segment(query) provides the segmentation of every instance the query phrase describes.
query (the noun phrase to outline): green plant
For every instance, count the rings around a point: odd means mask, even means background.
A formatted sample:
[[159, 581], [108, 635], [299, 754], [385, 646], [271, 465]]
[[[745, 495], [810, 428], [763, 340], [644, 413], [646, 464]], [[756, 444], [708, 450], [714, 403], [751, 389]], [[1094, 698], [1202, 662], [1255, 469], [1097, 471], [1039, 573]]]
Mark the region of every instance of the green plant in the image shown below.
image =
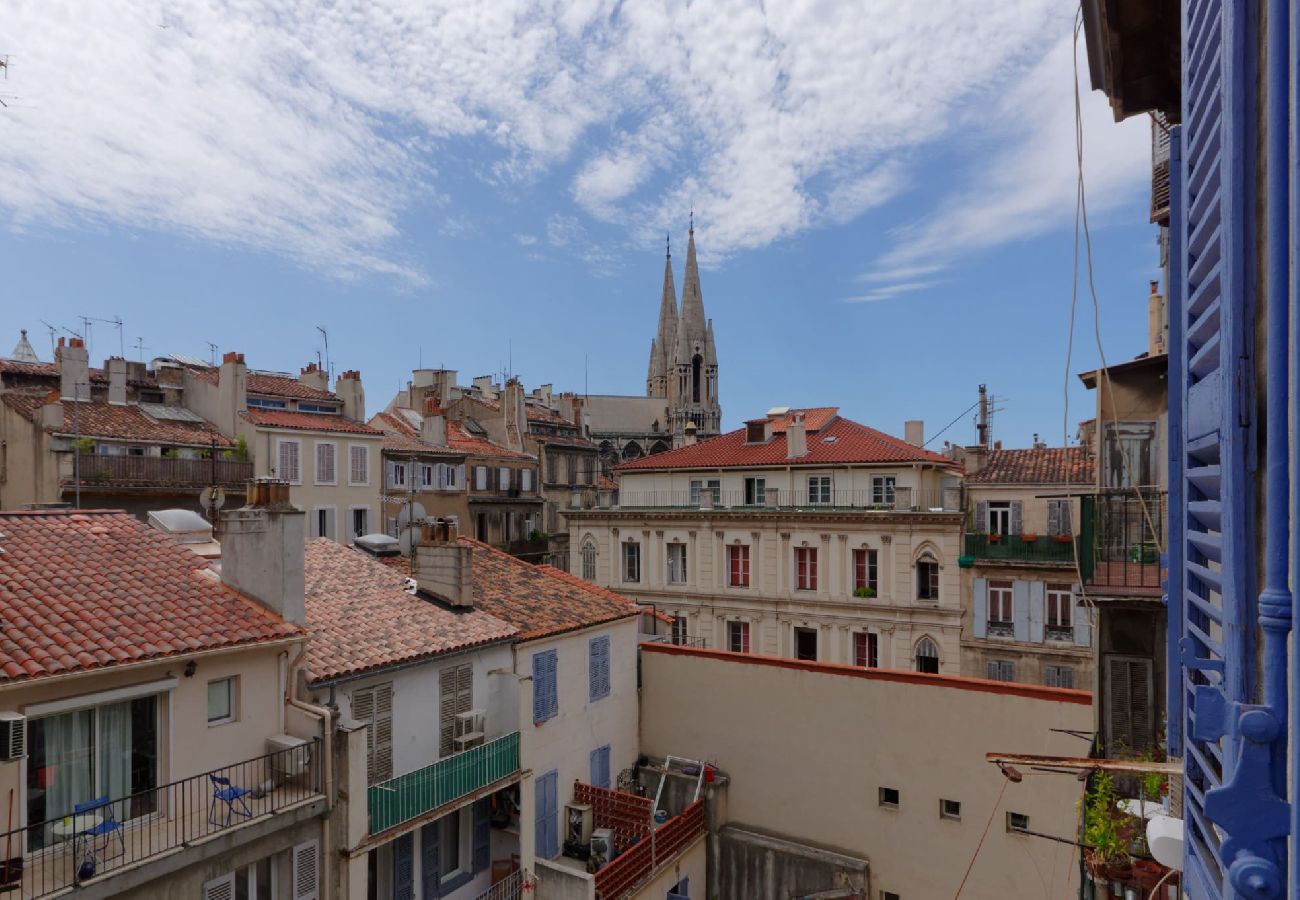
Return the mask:
[[877, 592], [876, 588], [868, 586], [858, 586], [853, 592], [855, 597], [864, 598], [873, 598], [877, 596]]
[[[1141, 791], [1143, 800], [1159, 802], [1168, 789], [1168, 776], [1158, 772], [1148, 772], [1141, 775]], [[1138, 755], [1139, 759], [1150, 762], [1156, 762], [1163, 761], [1163, 755], [1159, 750], [1148, 749]]]
[[1084, 825], [1083, 842], [1092, 852], [1095, 858], [1104, 863], [1123, 863], [1129, 860], [1129, 840], [1124, 827], [1126, 816], [1116, 807], [1120, 798], [1112, 775], [1104, 770], [1095, 774], [1084, 799]]
[[93, 439], [87, 437], [83, 437], [76, 440], [75, 445], [75, 450], [80, 454], [87, 455], [95, 453], [95, 443]]
[[179, 457], [179, 452], [177, 448], [168, 447], [162, 449], [161, 454], [162, 458], [166, 458], [170, 459]]
[[234, 443], [234, 455], [239, 462], [247, 462], [249, 459], [249, 450], [247, 441], [244, 435], [241, 434], [236, 436]]
[[529, 541], [542, 541], [548, 539], [548, 535], [539, 529], [535, 528], [530, 531], [529, 536]]

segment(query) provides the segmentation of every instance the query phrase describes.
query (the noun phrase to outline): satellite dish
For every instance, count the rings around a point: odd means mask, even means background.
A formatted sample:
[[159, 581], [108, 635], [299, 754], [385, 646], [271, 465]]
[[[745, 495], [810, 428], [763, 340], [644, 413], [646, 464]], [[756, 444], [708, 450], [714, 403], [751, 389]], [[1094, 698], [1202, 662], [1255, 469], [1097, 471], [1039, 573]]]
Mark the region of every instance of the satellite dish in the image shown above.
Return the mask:
[[397, 525], [399, 529], [404, 529], [414, 521], [417, 522], [426, 518], [427, 514], [424, 507], [418, 502], [403, 504], [397, 517]]
[[204, 510], [213, 509], [221, 509], [224, 505], [226, 499], [224, 489], [218, 486], [209, 486], [202, 489], [200, 496], [200, 505]]
[[410, 557], [413, 551], [413, 547], [416, 540], [415, 528], [410, 527], [406, 527], [401, 530], [400, 535], [398, 540], [401, 554], [406, 557]]

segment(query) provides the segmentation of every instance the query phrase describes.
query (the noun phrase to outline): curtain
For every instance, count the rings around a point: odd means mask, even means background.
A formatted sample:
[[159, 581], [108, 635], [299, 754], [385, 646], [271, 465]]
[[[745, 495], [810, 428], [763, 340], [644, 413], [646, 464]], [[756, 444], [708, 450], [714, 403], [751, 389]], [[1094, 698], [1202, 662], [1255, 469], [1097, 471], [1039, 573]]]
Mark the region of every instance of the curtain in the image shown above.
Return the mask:
[[[29, 823], [52, 822], [71, 814], [75, 805], [93, 798], [94, 780], [93, 710], [82, 710], [43, 718], [33, 721], [32, 757], [29, 761]], [[31, 836], [36, 849], [51, 842], [52, 834], [48, 825]]]
[[[99, 793], [115, 799], [124, 798], [132, 793], [132, 731], [131, 700], [98, 707], [99, 729]], [[113, 811], [119, 821], [129, 817], [125, 804], [116, 804]]]

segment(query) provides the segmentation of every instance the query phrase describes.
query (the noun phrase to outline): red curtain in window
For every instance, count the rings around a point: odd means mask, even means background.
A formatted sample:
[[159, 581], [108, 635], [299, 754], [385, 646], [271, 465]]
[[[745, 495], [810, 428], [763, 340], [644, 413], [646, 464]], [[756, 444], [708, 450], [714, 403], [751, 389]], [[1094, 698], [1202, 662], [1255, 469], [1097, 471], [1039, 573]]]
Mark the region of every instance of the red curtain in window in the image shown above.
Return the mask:
[[730, 571], [730, 586], [749, 587], [749, 547], [745, 545], [733, 545], [728, 548]]
[[797, 548], [798, 588], [802, 590], [817, 590], [817, 552], [815, 548]]
[[853, 550], [854, 566], [854, 590], [868, 587], [867, 568], [867, 551], [864, 549]]

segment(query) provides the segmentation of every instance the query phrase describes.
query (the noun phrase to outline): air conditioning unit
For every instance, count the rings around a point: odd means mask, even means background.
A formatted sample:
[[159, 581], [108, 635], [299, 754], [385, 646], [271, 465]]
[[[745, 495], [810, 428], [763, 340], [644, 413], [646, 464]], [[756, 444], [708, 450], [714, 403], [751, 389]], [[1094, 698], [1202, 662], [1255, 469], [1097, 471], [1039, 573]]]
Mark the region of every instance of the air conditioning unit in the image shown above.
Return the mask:
[[592, 840], [594, 820], [594, 812], [591, 805], [585, 804], [572, 803], [565, 806], [566, 842], [581, 846], [587, 845]]
[[602, 828], [593, 830], [591, 834], [590, 851], [590, 857], [595, 863], [597, 869], [612, 861], [613, 837], [611, 829]]
[[12, 712], [0, 712], [0, 761], [15, 761], [27, 757], [26, 734], [27, 717], [21, 714]]
[[270, 768], [275, 775], [281, 778], [290, 778], [299, 776], [306, 772], [310, 759], [310, 749], [306, 740], [286, 734], [277, 734], [268, 738], [267, 745]]
[[453, 740], [454, 748], [458, 753], [483, 744], [485, 733], [484, 719], [485, 715], [484, 710], [471, 710], [456, 715], [453, 732]]

